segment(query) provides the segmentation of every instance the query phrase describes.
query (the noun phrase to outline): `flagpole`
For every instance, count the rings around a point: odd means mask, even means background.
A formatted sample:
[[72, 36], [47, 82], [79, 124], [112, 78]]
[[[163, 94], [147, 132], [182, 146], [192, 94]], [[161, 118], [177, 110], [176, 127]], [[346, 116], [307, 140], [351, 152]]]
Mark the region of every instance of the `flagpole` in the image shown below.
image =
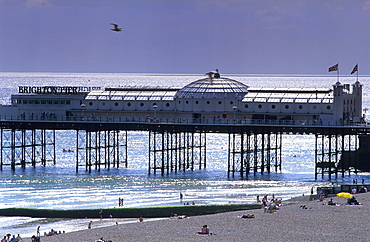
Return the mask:
[[356, 64], [357, 68], [357, 83], [358, 81], [358, 63]]
[[337, 63], [338, 68], [337, 69], [337, 82], [339, 82], [339, 63]]

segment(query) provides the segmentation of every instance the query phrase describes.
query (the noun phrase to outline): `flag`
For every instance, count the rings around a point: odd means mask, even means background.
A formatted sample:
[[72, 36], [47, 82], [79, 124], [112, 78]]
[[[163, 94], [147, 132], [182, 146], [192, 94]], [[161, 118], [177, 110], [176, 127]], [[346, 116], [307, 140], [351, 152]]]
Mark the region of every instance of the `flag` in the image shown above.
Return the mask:
[[333, 66], [328, 69], [329, 72], [334, 71], [338, 71], [338, 64], [337, 64]]
[[351, 73], [352, 74], [354, 74], [357, 70], [358, 72], [358, 64], [356, 64], [356, 65], [353, 69]]

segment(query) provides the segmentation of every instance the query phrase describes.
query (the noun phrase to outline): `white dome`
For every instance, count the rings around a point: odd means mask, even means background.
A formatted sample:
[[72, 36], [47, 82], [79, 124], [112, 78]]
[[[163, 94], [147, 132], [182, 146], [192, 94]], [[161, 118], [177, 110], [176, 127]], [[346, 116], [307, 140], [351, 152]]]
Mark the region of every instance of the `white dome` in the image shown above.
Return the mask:
[[176, 95], [179, 98], [216, 98], [220, 99], [227, 98], [233, 99], [237, 97], [242, 99], [248, 92], [248, 86], [238, 81], [227, 78], [204, 78], [206, 79], [201, 79], [193, 82], [187, 85], [178, 91]]

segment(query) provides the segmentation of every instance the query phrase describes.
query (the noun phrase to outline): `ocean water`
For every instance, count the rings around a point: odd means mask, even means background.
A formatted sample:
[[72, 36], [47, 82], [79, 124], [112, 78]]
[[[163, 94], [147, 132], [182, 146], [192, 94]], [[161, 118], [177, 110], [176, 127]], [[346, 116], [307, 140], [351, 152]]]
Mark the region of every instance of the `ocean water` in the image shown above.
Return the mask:
[[[80, 168], [79, 173], [75, 172], [74, 153], [63, 153], [62, 149], [74, 149], [69, 140], [76, 135], [74, 131], [57, 131], [57, 162], [55, 166], [49, 164], [45, 167], [23, 169], [18, 166], [14, 172], [7, 166], [0, 173], [0, 208], [20, 207], [25, 208], [71, 209], [76, 208], [105, 208], [118, 207], [118, 198], [123, 198], [123, 207], [179, 205], [185, 202], [200, 204], [253, 203], [256, 196], [268, 194], [285, 199], [310, 193], [312, 187], [328, 185], [332, 182], [349, 183], [354, 179], [364, 179], [370, 183], [370, 173], [363, 173], [330, 181], [326, 178], [314, 180], [314, 135], [283, 135], [282, 162], [282, 171], [262, 174], [251, 174], [242, 178], [238, 175], [227, 177], [227, 134], [207, 134], [207, 169], [199, 171], [191, 171], [172, 173], [163, 176], [159, 174], [147, 174], [148, 135], [144, 132], [129, 132], [128, 168], [124, 168], [87, 172]], [[20, 85], [91, 86], [99, 86], [103, 88], [109, 86], [162, 86], [181, 87], [194, 81], [205, 77], [201, 75], [126, 74], [104, 74], [88, 73], [84, 74], [66, 73], [0, 73], [0, 104], [9, 104], [11, 94], [16, 94]], [[253, 88], [263, 87], [320, 88], [330, 88], [337, 80], [337, 76], [294, 76], [232, 75], [222, 74], [222, 75], [242, 82]], [[81, 229], [86, 229], [88, 220], [69, 220], [15, 217], [0, 217], [0, 236], [7, 233], [19, 233], [24, 237], [35, 233], [37, 226], [41, 225], [42, 232], [52, 229], [68, 232]], [[369, 95], [370, 77], [360, 75], [359, 80], [363, 85], [363, 108], [370, 107], [370, 99]], [[130, 219], [112, 220], [104, 222], [94, 221], [97, 226], [105, 226], [117, 221], [123, 223], [137, 221]], [[341, 83], [353, 83], [357, 80], [355, 76], [340, 77]], [[179, 192], [185, 195], [183, 201], [179, 199]]]

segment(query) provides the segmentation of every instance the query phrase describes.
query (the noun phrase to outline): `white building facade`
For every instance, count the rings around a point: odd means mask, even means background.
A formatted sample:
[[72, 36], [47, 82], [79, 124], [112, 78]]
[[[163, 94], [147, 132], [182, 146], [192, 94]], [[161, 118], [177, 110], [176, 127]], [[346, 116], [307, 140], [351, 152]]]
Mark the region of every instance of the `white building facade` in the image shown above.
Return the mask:
[[333, 85], [332, 89], [292, 88], [263, 88], [253, 89], [238, 81], [219, 76], [217, 72], [207, 77], [193, 82], [181, 88], [124, 87], [108, 88], [102, 89], [98, 87], [19, 87], [19, 92], [11, 97], [11, 105], [0, 105], [0, 112], [1, 118], [17, 117], [22, 119], [79, 120], [108, 120], [159, 122], [212, 123], [277, 123], [326, 124], [330, 125], [343, 124], [350, 122], [360, 122], [362, 118], [362, 86], [358, 81], [352, 85], [337, 83]]

